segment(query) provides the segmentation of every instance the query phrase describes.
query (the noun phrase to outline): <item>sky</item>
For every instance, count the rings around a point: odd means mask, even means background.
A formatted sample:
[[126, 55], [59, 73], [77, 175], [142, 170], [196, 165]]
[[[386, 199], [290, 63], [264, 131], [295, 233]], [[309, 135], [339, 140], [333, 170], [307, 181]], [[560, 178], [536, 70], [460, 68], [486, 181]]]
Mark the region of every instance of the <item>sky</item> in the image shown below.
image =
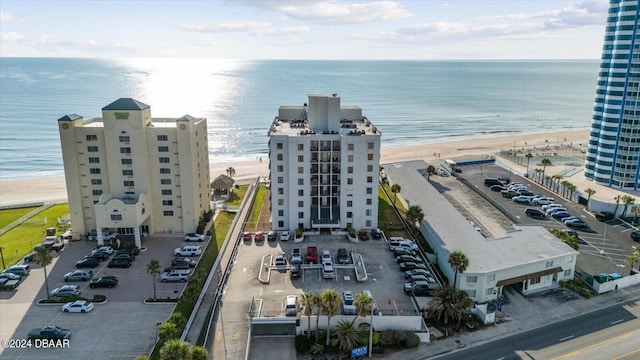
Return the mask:
[[43, 0], [0, 0], [0, 57], [88, 57], [111, 58], [207, 58], [230, 59], [459, 59], [600, 59], [608, 5], [608, 0], [563, 1], [559, 0], [505, 0], [495, 1], [473, 0], [413, 0], [409, 1], [295, 0], [180, 1], [128, 0], [81, 0], [65, 1]]

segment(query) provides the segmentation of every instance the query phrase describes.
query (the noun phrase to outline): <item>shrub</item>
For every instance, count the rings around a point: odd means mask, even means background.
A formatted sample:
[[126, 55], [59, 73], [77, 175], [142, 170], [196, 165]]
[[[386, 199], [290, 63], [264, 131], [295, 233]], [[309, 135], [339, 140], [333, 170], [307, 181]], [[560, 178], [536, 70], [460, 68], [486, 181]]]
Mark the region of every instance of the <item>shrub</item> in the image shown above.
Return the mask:
[[420, 344], [420, 339], [418, 335], [411, 331], [405, 331], [406, 335], [405, 346], [407, 348], [415, 348], [419, 346]]
[[385, 330], [380, 333], [379, 344], [383, 347], [395, 347], [396, 343], [394, 332], [393, 330]]
[[315, 343], [315, 339], [313, 336], [309, 338], [308, 339], [306, 335], [297, 335], [295, 339], [295, 344], [296, 352], [300, 354], [306, 355], [311, 353], [311, 349], [312, 347]]
[[353, 228], [349, 228], [347, 229], [349, 236], [351, 236], [353, 238], [357, 237], [356, 236], [356, 230]]

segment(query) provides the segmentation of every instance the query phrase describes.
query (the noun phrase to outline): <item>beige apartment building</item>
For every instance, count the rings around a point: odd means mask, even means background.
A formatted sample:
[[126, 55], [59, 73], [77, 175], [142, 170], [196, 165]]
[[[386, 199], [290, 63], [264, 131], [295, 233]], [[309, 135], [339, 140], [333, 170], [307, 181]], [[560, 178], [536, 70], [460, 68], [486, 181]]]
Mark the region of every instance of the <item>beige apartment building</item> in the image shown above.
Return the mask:
[[179, 118], [152, 118], [150, 106], [130, 98], [122, 98], [102, 108], [102, 118], [84, 119], [77, 114], [66, 115], [58, 120], [73, 235], [77, 239], [95, 229], [99, 245], [103, 243], [108, 229], [115, 233], [131, 236], [139, 248], [142, 236], [155, 233], [182, 233], [195, 231], [201, 214], [210, 209], [210, 182], [206, 119], [186, 115]]

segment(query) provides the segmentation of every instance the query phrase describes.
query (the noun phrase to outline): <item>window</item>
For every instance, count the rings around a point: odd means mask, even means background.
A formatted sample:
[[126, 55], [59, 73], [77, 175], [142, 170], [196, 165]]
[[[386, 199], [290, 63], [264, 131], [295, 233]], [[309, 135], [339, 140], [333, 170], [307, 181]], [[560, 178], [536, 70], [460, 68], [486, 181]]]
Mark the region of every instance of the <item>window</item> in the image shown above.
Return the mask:
[[121, 147], [120, 149], [120, 153], [123, 154], [130, 154], [131, 152], [131, 148], [129, 147]]
[[374, 154], [370, 153], [367, 155], [368, 159], [369, 160], [373, 160], [373, 155]]
[[300, 196], [300, 197], [304, 196], [304, 190], [300, 189], [299, 191], [298, 189], [298, 196]]
[[283, 188], [278, 188], [277, 190], [277, 194], [282, 195], [283, 195], [284, 191]]
[[278, 224], [279, 228], [283, 228], [284, 226], [284, 222], [282, 221], [278, 221]]
[[372, 199], [368, 198], [366, 200], [366, 205], [372, 205]]
[[172, 190], [170, 189], [162, 189], [161, 192], [162, 195], [172, 195]]
[[171, 179], [161, 179], [161, 184], [164, 185], [171, 185]]
[[278, 202], [277, 202], [279, 206], [283, 206], [284, 204], [284, 199], [278, 199]]
[[547, 261], [545, 265], [547, 267], [545, 268], [549, 268], [553, 267], [553, 261]]
[[283, 165], [278, 165], [277, 168], [277, 172], [283, 172]]
[[158, 152], [167, 152], [169, 151], [169, 147], [167, 146], [158, 146]]
[[122, 214], [111, 214], [110, 216], [112, 221], [122, 221]]
[[472, 298], [476, 296], [476, 290], [466, 290], [469, 296], [470, 297]]
[[371, 150], [374, 149], [374, 143], [372, 142], [368, 142], [367, 144], [367, 148]]
[[348, 200], [347, 203], [347, 207], [352, 207], [352, 200]]
[[97, 135], [91, 134], [87, 134], [86, 137], [86, 141], [97, 141]]
[[466, 282], [469, 283], [476, 283], [477, 281], [477, 276], [466, 276]]
[[495, 281], [495, 273], [491, 274], [489, 274], [488, 277], [488, 281], [490, 282]]
[[165, 210], [164, 212], [163, 210], [163, 215], [169, 217], [169, 216], [173, 216], [174, 214], [175, 213], [171, 210]]
[[298, 178], [298, 185], [302, 186], [303, 184], [304, 186], [304, 178]]
[[371, 220], [366, 220], [365, 225], [365, 226], [369, 228], [373, 225], [372, 224]]
[[352, 155], [348, 155], [347, 160], [349, 162], [353, 162], [354, 156]]
[[352, 185], [353, 183], [353, 178], [347, 178], [347, 185]]
[[130, 137], [126, 135], [120, 135], [119, 138], [119, 142], [124, 143], [129, 143], [130, 141]]
[[102, 180], [100, 179], [91, 179], [91, 184], [94, 185], [100, 185], [102, 184]]
[[157, 140], [160, 141], [168, 141], [168, 135], [157, 135]]
[[282, 180], [285, 179], [281, 176], [278, 176], [277, 179], [277, 183], [279, 184], [283, 184], [284, 181]]
[[276, 149], [283, 149], [283, 144], [282, 142], [278, 142], [277, 144], [276, 142]]
[[305, 218], [304, 217], [304, 212], [299, 212], [298, 214], [298, 218], [301, 219]]
[[160, 168], [160, 174], [170, 174], [171, 172], [170, 168]]
[[127, 170], [122, 170], [122, 175], [125, 176], [133, 176], [133, 170], [129, 169], [125, 169]]
[[541, 282], [541, 278], [539, 277], [535, 278], [533, 278], [529, 280], [529, 284], [532, 285], [539, 284]]
[[369, 187], [367, 188], [366, 189], [366, 193], [368, 194], [372, 194], [372, 189], [373, 188]]
[[485, 295], [488, 295], [486, 296], [494, 294], [494, 288], [490, 287], [492, 288], [487, 288], [485, 291]]
[[367, 171], [369, 172], [373, 171], [373, 165], [367, 165]]
[[102, 195], [103, 191], [104, 190], [97, 189], [96, 190], [92, 190], [92, 194], [95, 196], [97, 196]]
[[299, 174], [303, 174], [304, 172], [304, 168], [302, 167], [298, 167], [298, 172]]
[[171, 200], [163, 200], [162, 203], [163, 206], [171, 206], [173, 205], [173, 201]]
[[346, 216], [348, 217], [346, 218], [352, 218], [352, 212], [347, 212]]
[[89, 162], [90, 163], [99, 163], [100, 161], [98, 157], [90, 157], [88, 158]]
[[132, 159], [130, 158], [124, 158], [122, 159], [121, 160], [121, 164], [124, 165], [132, 165]]
[[304, 157], [303, 155], [299, 155], [298, 158], [298, 162], [304, 162]]
[[304, 144], [299, 144], [297, 145], [298, 151], [303, 151], [304, 149]]
[[354, 144], [348, 144], [347, 147], [349, 151], [353, 151], [354, 149]]
[[353, 173], [353, 168], [354, 167], [351, 166], [347, 167], [347, 173], [351, 173], [349, 174]]
[[124, 180], [123, 185], [126, 187], [134, 187], [134, 181], [125, 181]]
[[372, 183], [372, 176], [368, 176], [367, 179], [367, 183]]
[[277, 154], [276, 158], [278, 159], [276, 160], [282, 161], [283, 159], [283, 154]]
[[572, 269], [568, 269], [564, 270], [564, 273], [563, 273], [565, 277], [570, 277], [572, 272]]
[[90, 168], [90, 174], [101, 174], [101, 169], [99, 168]]
[[282, 216], [280, 217], [284, 216], [284, 210], [278, 210], [278, 216]]
[[302, 207], [300, 208], [304, 207], [304, 201], [298, 201], [298, 207]]
[[87, 152], [98, 152], [98, 146], [88, 146], [87, 148]]
[[159, 163], [169, 163], [170, 161], [171, 160], [167, 157], [160, 157], [159, 159]]
[[366, 216], [371, 216], [372, 211], [370, 210], [372, 209], [366, 209]]

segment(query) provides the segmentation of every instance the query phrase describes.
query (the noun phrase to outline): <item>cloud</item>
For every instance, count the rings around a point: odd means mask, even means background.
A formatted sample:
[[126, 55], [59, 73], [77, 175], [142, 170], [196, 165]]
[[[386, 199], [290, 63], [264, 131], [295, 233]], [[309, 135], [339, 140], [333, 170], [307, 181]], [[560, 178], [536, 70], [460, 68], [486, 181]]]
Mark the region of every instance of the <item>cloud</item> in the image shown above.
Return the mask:
[[290, 19], [322, 24], [348, 24], [401, 19], [407, 18], [414, 15], [396, 1], [377, 1], [365, 3], [348, 3], [343, 1], [337, 0], [316, 1], [312, 2], [304, 1], [274, 1], [248, 0], [240, 2], [247, 5], [267, 10], [280, 12]]
[[0, 39], [1, 41], [14, 42], [19, 42], [26, 38], [25, 37], [24, 35], [16, 32], [4, 32], [0, 33]]
[[181, 26], [184, 30], [196, 32], [211, 33], [223, 33], [227, 32], [244, 33], [249, 33], [258, 36], [271, 36], [275, 37], [296, 35], [310, 31], [310, 28], [305, 26], [289, 27], [273, 27], [271, 23], [266, 22], [248, 21], [231, 21], [212, 24], [185, 24]]
[[2, 11], [0, 11], [0, 23], [4, 23], [13, 21], [14, 20], [10, 14]]
[[571, 28], [596, 25], [603, 26], [608, 10], [608, 6], [607, 2], [601, 1], [584, 1], [574, 5], [570, 5], [562, 9], [526, 14], [528, 13], [520, 13], [503, 15], [481, 18], [482, 21], [499, 22], [505, 20], [511, 21], [516, 20], [542, 20], [547, 29], [554, 29]]

